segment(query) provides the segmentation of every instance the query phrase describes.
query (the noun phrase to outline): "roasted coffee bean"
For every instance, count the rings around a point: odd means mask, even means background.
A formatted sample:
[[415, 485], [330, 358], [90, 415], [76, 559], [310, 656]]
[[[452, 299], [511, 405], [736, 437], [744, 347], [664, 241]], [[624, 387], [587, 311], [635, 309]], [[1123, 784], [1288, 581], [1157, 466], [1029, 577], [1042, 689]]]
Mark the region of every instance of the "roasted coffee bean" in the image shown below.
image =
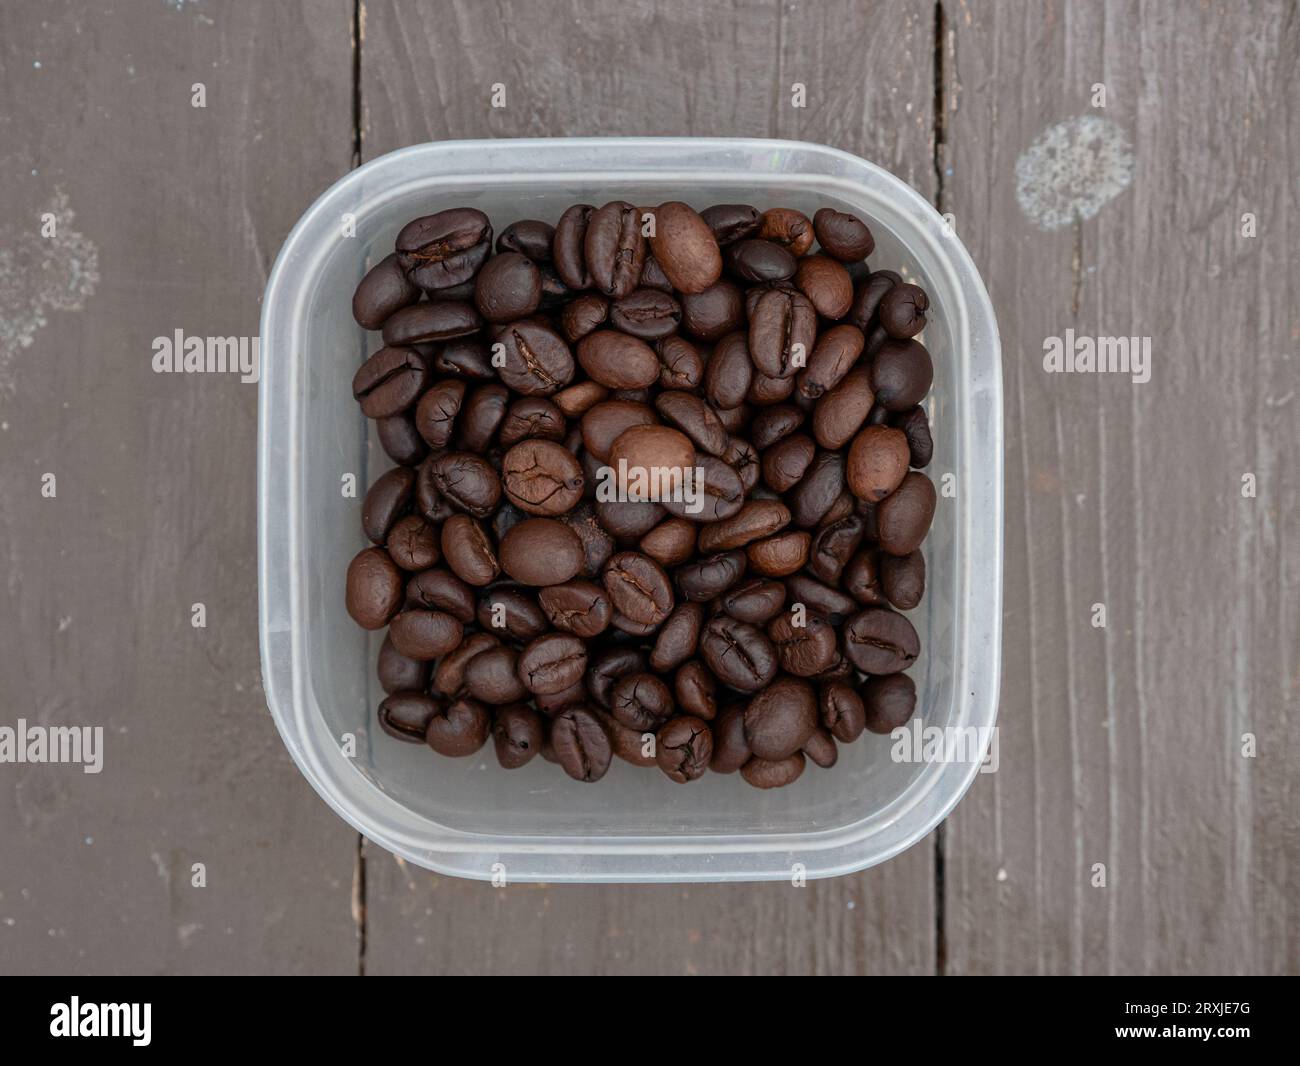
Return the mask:
[[839, 384], [854, 366], [862, 353], [866, 341], [862, 332], [856, 325], [842, 324], [833, 327], [821, 334], [808, 359], [806, 368], [799, 373], [797, 381], [800, 395], [808, 400], [816, 399]]
[[501, 566], [510, 577], [524, 584], [534, 586], [551, 586], [569, 581], [583, 568], [584, 556], [582, 544], [577, 535], [570, 527], [552, 518], [531, 518], [510, 529], [501, 541], [499, 552]]
[[556, 716], [551, 723], [550, 741], [561, 766], [572, 779], [588, 783], [599, 780], [607, 772], [612, 756], [611, 740], [602, 723], [591, 710], [581, 706], [569, 707]]
[[720, 605], [727, 614], [740, 621], [757, 625], [765, 624], [779, 613], [785, 604], [787, 592], [785, 585], [778, 581], [766, 578], [752, 578], [730, 588], [720, 599]]
[[555, 404], [567, 418], [576, 418], [581, 416], [594, 405], [606, 399], [610, 393], [605, 387], [591, 381], [584, 381], [555, 393], [552, 398]]
[[917, 405], [929, 390], [933, 377], [933, 368], [931, 358], [926, 348], [915, 340], [899, 341], [890, 339], [876, 352], [871, 367], [871, 379], [877, 402], [890, 411], [901, 411]]
[[666, 672], [676, 668], [695, 653], [704, 619], [704, 609], [700, 603], [687, 602], [677, 605], [659, 631], [650, 656], [650, 665], [655, 671]]
[[756, 756], [748, 760], [740, 769], [741, 775], [747, 783], [756, 788], [767, 789], [787, 786], [794, 783], [803, 773], [806, 763], [804, 754], [800, 751], [780, 760], [766, 760]]
[[430, 721], [426, 733], [426, 742], [433, 750], [442, 755], [453, 757], [465, 757], [476, 753], [486, 743], [491, 727], [491, 714], [480, 702], [469, 698], [460, 698], [441, 708]]
[[733, 773], [741, 769], [753, 757], [744, 730], [745, 703], [734, 704], [722, 711], [713, 726], [713, 751], [709, 768], [716, 773]]
[[502, 459], [502, 484], [509, 500], [520, 509], [533, 515], [556, 516], [570, 511], [582, 498], [585, 483], [580, 463], [564, 446], [554, 441], [531, 438], [512, 446]]
[[653, 741], [653, 734], [639, 732], [628, 728], [604, 711], [589, 707], [593, 714], [602, 722], [610, 739], [614, 755], [636, 766], [644, 768], [657, 766], [652, 744], [646, 741]]
[[387, 471], [376, 480], [365, 496], [362, 508], [362, 529], [366, 537], [374, 544], [383, 545], [396, 521], [411, 509], [417, 477], [414, 471], [404, 467], [399, 467]]
[[682, 310], [682, 328], [691, 335], [705, 341], [715, 341], [729, 333], [743, 327], [745, 319], [744, 300], [740, 289], [733, 281], [723, 278], [698, 293], [683, 295], [681, 304]]
[[417, 465], [427, 456], [429, 448], [416, 428], [415, 420], [409, 412], [404, 412], [376, 420], [376, 429], [381, 446], [386, 454], [395, 462], [404, 466], [413, 467]]
[[464, 452], [450, 452], [432, 457], [429, 461], [430, 475], [439, 494], [459, 509], [479, 518], [489, 517], [496, 508], [501, 495], [501, 482], [496, 472], [488, 462], [479, 456]]
[[[428, 686], [430, 672], [429, 663], [406, 657], [393, 646], [391, 636], [386, 635], [379, 653], [377, 665], [377, 675], [381, 686], [387, 694], [406, 691], [423, 692]], [[423, 730], [421, 730], [418, 740], [423, 741]]]
[[494, 334], [495, 341], [500, 347], [499, 377], [509, 388], [523, 395], [538, 396], [551, 395], [571, 383], [575, 370], [574, 360], [567, 344], [561, 336], [544, 323], [529, 319], [502, 326]]
[[542, 694], [557, 693], [581, 681], [586, 668], [587, 654], [584, 642], [572, 634], [553, 632], [539, 637], [528, 643], [519, 657], [517, 670], [520, 680], [530, 692]]
[[577, 347], [578, 362], [591, 379], [608, 388], [617, 390], [646, 388], [658, 380], [660, 369], [655, 352], [643, 341], [624, 333], [609, 329], [599, 329], [579, 340]]
[[790, 676], [780, 676], [752, 698], [744, 714], [744, 729], [747, 742], [754, 755], [769, 760], [783, 759], [799, 751], [818, 725], [817, 702], [812, 686], [805, 681]]
[[849, 450], [845, 473], [848, 486], [855, 496], [868, 502], [879, 503], [898, 488], [907, 474], [910, 455], [905, 434], [900, 430], [886, 426], [867, 426], [855, 437]]
[[915, 711], [916, 695], [914, 682], [905, 674], [898, 673], [890, 675], [870, 678], [863, 689], [863, 702], [865, 709], [865, 724], [867, 729], [874, 733], [887, 735], [907, 722]]
[[406, 609], [394, 616], [389, 625], [389, 634], [397, 650], [408, 657], [423, 661], [432, 660], [446, 654], [459, 645], [463, 636], [463, 626], [458, 620], [447, 613], [417, 609]]
[[823, 617], [804, 608], [802, 610], [794, 608], [779, 614], [767, 624], [766, 631], [776, 650], [781, 669], [791, 675], [808, 678], [817, 676], [833, 665], [839, 655], [836, 631]]
[[466, 665], [464, 672], [464, 684], [470, 696], [490, 706], [503, 706], [527, 699], [529, 694], [517, 676], [517, 652], [503, 645], [499, 645], [475, 655]]
[[848, 272], [841, 263], [827, 256], [809, 255], [799, 259], [793, 283], [808, 299], [816, 309], [817, 313], [830, 320], [838, 320], [848, 315], [854, 294], [853, 284]]
[[797, 257], [783, 246], [772, 241], [757, 239], [744, 239], [727, 246], [724, 252], [724, 262], [728, 270], [742, 281], [753, 283], [763, 283], [787, 280], [793, 277], [797, 268]]
[[441, 301], [414, 304], [395, 313], [387, 319], [381, 332], [385, 345], [396, 347], [447, 341], [478, 332], [483, 326], [483, 320], [473, 306], [463, 301]]
[[887, 270], [871, 274], [855, 288], [854, 300], [849, 312], [849, 321], [865, 334], [877, 325], [876, 316], [881, 300], [901, 279]]
[[831, 681], [821, 685], [818, 698], [818, 708], [821, 725], [830, 732], [835, 739], [845, 743], [850, 743], [858, 739], [865, 727], [865, 711], [863, 701], [851, 685], [843, 681]]
[[754, 372], [749, 391], [746, 397], [747, 401], [757, 407], [761, 407], [781, 404], [793, 395], [796, 383], [795, 377], [770, 377], [760, 372]]
[[352, 392], [365, 416], [374, 419], [384, 418], [400, 413], [413, 405], [426, 386], [429, 371], [424, 360], [413, 348], [395, 346], [382, 348], [367, 360], [355, 374], [352, 384]]
[[806, 574], [793, 574], [783, 579], [790, 602], [801, 602], [838, 626], [848, 617], [858, 611], [859, 603], [838, 589], [829, 586]]
[[921, 332], [925, 325], [929, 302], [927, 293], [917, 285], [905, 283], [894, 286], [882, 298], [878, 310], [879, 322], [892, 337], [901, 340], [909, 339]]
[[429, 723], [439, 712], [439, 705], [434, 699], [419, 691], [400, 691], [388, 696], [379, 704], [377, 717], [382, 730], [391, 737], [411, 743], [424, 744]]
[[415, 302], [420, 297], [420, 290], [408, 278], [399, 261], [398, 255], [394, 253], [387, 256], [377, 264], [365, 275], [355, 291], [352, 301], [352, 312], [357, 323], [367, 330], [379, 330], [387, 319], [397, 311]]
[[703, 380], [704, 363], [697, 348], [689, 341], [677, 335], [671, 335], [658, 341], [653, 347], [660, 366], [658, 383], [661, 388], [671, 390], [697, 389]]
[[595, 294], [585, 294], [577, 297], [565, 306], [561, 314], [561, 327], [565, 336], [571, 343], [575, 343], [605, 323], [609, 318], [611, 303], [606, 297]]
[[484, 384], [471, 391], [463, 404], [458, 420], [458, 434], [455, 443], [459, 450], [481, 454], [487, 450], [506, 416], [509, 400], [509, 391], [499, 384]]
[[635, 672], [624, 675], [614, 681], [609, 698], [609, 708], [613, 718], [628, 728], [643, 732], [654, 732], [674, 713], [674, 700], [664, 682], [652, 673]]
[[790, 490], [804, 475], [816, 452], [815, 441], [806, 434], [798, 433], [786, 437], [762, 453], [762, 468], [763, 480], [774, 492], [784, 493]]
[[657, 626], [666, 619], [674, 603], [671, 583], [663, 568], [651, 558], [636, 552], [624, 551], [614, 555], [606, 565], [603, 575], [604, 586], [615, 608], [634, 623], [644, 626]]
[[615, 539], [619, 545], [629, 545], [636, 542], [663, 520], [666, 512], [661, 504], [645, 501], [611, 501], [597, 501], [594, 509], [598, 521]]
[[486, 321], [497, 323], [511, 322], [532, 315], [539, 307], [542, 295], [542, 275], [533, 261], [521, 253], [510, 251], [490, 258], [477, 274], [474, 296], [475, 307]]
[[649, 426], [658, 424], [659, 419], [653, 409], [644, 404], [626, 400], [613, 399], [596, 403], [584, 413], [580, 422], [583, 444], [586, 450], [602, 464], [608, 462], [612, 445], [624, 431], [634, 426]]
[[851, 440], [865, 421], [873, 405], [874, 395], [871, 388], [869, 370], [862, 368], [851, 371], [839, 384], [826, 392], [816, 401], [812, 423], [814, 437], [821, 448], [837, 451]]
[[665, 421], [683, 432], [699, 450], [719, 458], [726, 452], [730, 438], [713, 408], [690, 392], [671, 390], [662, 392], [655, 398], [655, 408]]
[[719, 246], [708, 223], [687, 204], [673, 201], [661, 205], [654, 211], [655, 223], [654, 234], [649, 238], [650, 248], [671, 286], [684, 293], [700, 293], [716, 282], [721, 274], [722, 262]]
[[786, 496], [791, 511], [793, 524], [804, 529], [812, 528], [822, 521], [844, 491], [845, 483], [845, 460], [842, 452], [818, 451], [798, 483]]
[[826, 253], [844, 262], [863, 260], [871, 254], [875, 246], [874, 238], [866, 224], [853, 215], [837, 211], [831, 208], [821, 208], [813, 215], [813, 227], [818, 243]]
[[438, 568], [426, 570], [412, 577], [407, 583], [405, 591], [405, 606], [447, 612], [466, 625], [475, 619], [475, 598], [471, 587], [450, 571]]
[[739, 475], [733, 467], [723, 460], [696, 452], [693, 470], [694, 483], [692, 493], [675, 494], [663, 500], [664, 509], [676, 516], [702, 523], [722, 521], [737, 513], [743, 505], [745, 489]]
[[751, 383], [754, 367], [750, 356], [746, 334], [742, 332], [733, 332], [719, 341], [705, 367], [703, 383], [706, 397], [715, 408], [735, 408], [744, 402]]
[[904, 478], [896, 490], [878, 505], [877, 516], [879, 542], [882, 550], [892, 555], [906, 555], [920, 547], [931, 525], [937, 500], [934, 485], [925, 474], [912, 470]]
[[701, 212], [701, 217], [713, 234], [718, 244], [724, 247], [737, 241], [756, 234], [761, 223], [760, 214], [755, 208], [745, 205], [724, 204], [712, 206]]
[[497, 709], [493, 723], [492, 732], [495, 749], [499, 764], [506, 769], [517, 769], [527, 764], [541, 749], [543, 737], [542, 717], [532, 708], [523, 702]]
[[466, 382], [462, 379], [447, 379], [436, 383], [422, 395], [415, 409], [415, 427], [425, 442], [434, 449], [447, 448], [452, 438], [456, 418], [463, 402], [466, 390]]
[[576, 290], [590, 288], [593, 282], [586, 265], [585, 242], [590, 220], [596, 208], [586, 204], [578, 204], [570, 207], [562, 214], [556, 226], [552, 249], [554, 263], [561, 279], [570, 288]]
[[391, 559], [402, 569], [408, 571], [421, 571], [433, 566], [439, 559], [438, 530], [424, 517], [417, 515], [408, 515], [395, 523], [389, 533], [386, 546]]
[[812, 222], [803, 213], [787, 208], [772, 208], [762, 214], [758, 234], [759, 238], [774, 242], [786, 248], [796, 257], [805, 255], [811, 247], [815, 234]]
[[470, 208], [456, 208], [415, 219], [401, 230], [396, 239], [396, 250], [401, 263], [417, 285], [426, 290], [437, 290], [461, 284], [469, 280], [483, 263], [491, 249], [492, 228], [488, 217], [480, 211]]
[[806, 757], [820, 767], [826, 769], [833, 767], [836, 763], [838, 758], [838, 749], [834, 737], [824, 728], [818, 727], [805, 743], [802, 750]]
[[585, 639], [596, 636], [608, 628], [612, 617], [612, 606], [607, 595], [600, 586], [589, 580], [573, 580], [543, 588], [538, 595], [538, 602], [553, 627], [576, 635]]
[[494, 581], [500, 571], [495, 548], [483, 527], [468, 515], [458, 514], [450, 517], [442, 524], [440, 545], [444, 559], [454, 574], [469, 585], [484, 586]]
[[434, 372], [441, 374], [456, 374], [471, 379], [481, 380], [495, 378], [496, 370], [492, 367], [487, 347], [478, 338], [459, 338], [434, 347], [431, 366]]
[[843, 490], [839, 494], [825, 514], [818, 521], [816, 526], [819, 530], [827, 526], [832, 525], [851, 514], [856, 514], [858, 501], [849, 491]]
[[700, 602], [712, 600], [737, 583], [744, 574], [747, 565], [745, 553], [740, 551], [728, 551], [698, 558], [676, 569], [673, 575], [677, 586], [686, 600]]
[[755, 626], [724, 615], [716, 615], [707, 622], [701, 635], [700, 653], [705, 663], [715, 676], [725, 684], [744, 692], [756, 692], [769, 684], [776, 673], [778, 664], [775, 649], [764, 633]]
[[346, 581], [346, 607], [349, 614], [363, 629], [373, 630], [381, 628], [388, 623], [401, 606], [402, 594], [402, 582], [401, 573], [386, 551], [380, 548], [367, 548], [358, 553], [349, 564]]
[[647, 253], [642, 270], [639, 286], [671, 293], [673, 289], [672, 283], [668, 279], [653, 254]]
[[656, 755], [659, 766], [669, 778], [678, 783], [685, 783], [701, 778], [708, 769], [713, 752], [712, 733], [707, 723], [695, 717], [683, 715], [668, 721], [657, 733]]
[[904, 432], [908, 443], [911, 466], [919, 469], [928, 466], [933, 454], [933, 445], [928, 418], [923, 407], [917, 406], [895, 415], [891, 419], [891, 424]]
[[626, 297], [613, 301], [609, 311], [609, 323], [616, 329], [646, 341], [657, 340], [674, 333], [682, 321], [682, 306], [670, 295], [651, 288], [637, 288]]
[[919, 605], [925, 591], [925, 560], [920, 550], [915, 550], [904, 556], [881, 555], [880, 583], [885, 595], [893, 606], [900, 610], [911, 610]]
[[883, 606], [887, 601], [881, 581], [880, 572], [880, 553], [873, 546], [862, 549], [853, 556], [845, 567], [842, 574], [842, 587], [860, 603], [869, 606]]
[[549, 718], [553, 718], [562, 711], [569, 707], [586, 704], [587, 694], [583, 681], [579, 680], [572, 685], [555, 693], [533, 693], [533, 700], [538, 710]]
[[808, 560], [811, 538], [806, 531], [787, 531], [750, 543], [745, 550], [750, 566], [756, 573], [766, 577], [783, 577], [801, 569]]
[[548, 622], [544, 612], [529, 591], [521, 587], [506, 585], [497, 585], [485, 590], [479, 598], [476, 617], [479, 624], [485, 631], [525, 643], [547, 632]]
[[613, 685], [620, 678], [632, 673], [645, 672], [647, 665], [645, 654], [640, 648], [628, 645], [614, 645], [607, 647], [593, 658], [587, 677], [587, 685], [591, 695], [601, 707], [609, 708]]
[[855, 514], [850, 514], [836, 522], [820, 528], [814, 536], [810, 547], [808, 567], [817, 578], [828, 584], [837, 584], [845, 567], [853, 557], [864, 536], [864, 524], [861, 518]]
[[904, 616], [886, 608], [870, 607], [862, 611], [850, 620], [845, 631], [845, 655], [863, 672], [874, 675], [892, 674], [907, 669], [916, 659], [920, 651], [918, 637], [911, 623]]
[[817, 313], [813, 303], [800, 292], [771, 289], [760, 296], [751, 315], [748, 333], [748, 349], [755, 367], [765, 376], [782, 379], [792, 377], [807, 363], [816, 343]]
[[581, 575], [591, 578], [598, 578], [605, 564], [616, 549], [614, 540], [600, 523], [590, 505], [584, 503], [579, 505], [568, 513], [558, 516], [558, 520], [571, 528], [577, 535], [582, 545], [584, 558]]
[[790, 523], [790, 510], [778, 500], [756, 500], [748, 501], [732, 518], [705, 526], [699, 533], [699, 550], [706, 552], [715, 552], [744, 547], [752, 541], [767, 537], [779, 531]]
[[431, 694], [450, 699], [459, 698], [467, 694], [465, 679], [465, 673], [469, 663], [476, 656], [499, 646], [500, 642], [497, 638], [485, 633], [474, 633], [465, 637], [457, 647], [439, 659], [435, 668], [430, 689]]
[[752, 492], [757, 486], [761, 471], [761, 461], [758, 452], [748, 441], [732, 436], [729, 440], [727, 449], [723, 454], [722, 459], [733, 468], [741, 482], [742, 490], [747, 493]]
[[647, 251], [640, 211], [625, 201], [613, 201], [593, 212], [587, 226], [583, 246], [587, 269], [594, 285], [602, 294], [617, 299], [625, 297], [635, 289], [639, 281]]
[[694, 465], [695, 450], [691, 440], [683, 432], [664, 425], [636, 425], [624, 430], [615, 440], [610, 448], [608, 463], [615, 473], [617, 488], [630, 499], [647, 498], [645, 480], [657, 480], [681, 487]]
[[760, 450], [770, 447], [797, 430], [805, 422], [806, 415], [804, 411], [794, 404], [780, 404], [767, 407], [755, 414], [751, 427], [752, 444]]
[[535, 262], [550, 262], [552, 258], [552, 245], [554, 237], [554, 228], [542, 221], [529, 219], [515, 222], [505, 228], [497, 238], [496, 247], [497, 252], [519, 252]]
[[638, 544], [638, 550], [653, 559], [665, 568], [675, 566], [690, 558], [696, 547], [696, 525], [684, 518], [668, 517], [642, 536]]
[[548, 399], [540, 397], [525, 397], [511, 403], [499, 431], [498, 440], [502, 447], [509, 448], [523, 440], [536, 439], [561, 441], [566, 437], [567, 426], [565, 417], [556, 404]]

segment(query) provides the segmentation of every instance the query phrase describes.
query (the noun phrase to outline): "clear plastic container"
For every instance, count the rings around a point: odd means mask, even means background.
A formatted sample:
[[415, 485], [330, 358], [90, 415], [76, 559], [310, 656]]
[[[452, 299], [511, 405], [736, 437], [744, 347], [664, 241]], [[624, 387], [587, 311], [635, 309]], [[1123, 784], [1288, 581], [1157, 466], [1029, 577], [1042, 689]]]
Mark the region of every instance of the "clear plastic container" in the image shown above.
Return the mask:
[[[289, 751], [306, 778], [335, 810], [368, 838], [419, 866], [461, 877], [554, 882], [653, 882], [788, 879], [800, 866], [809, 878], [839, 875], [882, 862], [925, 837], [957, 803], [979, 771], [974, 762], [895, 762], [890, 738], [869, 734], [841, 748], [838, 765], [826, 772], [811, 765], [792, 787], [756, 791], [735, 775], [711, 775], [685, 786], [616, 760], [601, 783], [581, 785], [541, 759], [509, 773], [497, 767], [490, 743], [476, 757], [454, 760], [390, 739], [376, 728], [378, 638], [359, 629], [343, 609], [343, 580], [348, 561], [364, 544], [359, 529], [360, 495], [388, 465], [349, 392], [354, 369], [376, 344], [350, 318], [350, 297], [367, 264], [387, 254], [405, 220], [455, 205], [478, 206], [500, 227], [524, 216], [553, 221], [572, 202], [685, 200], [698, 208], [723, 201], [813, 210], [829, 204], [867, 219], [878, 241], [871, 262], [919, 281], [931, 296], [932, 317], [923, 338], [935, 360], [935, 384], [928, 402], [936, 448], [930, 476], [953, 475], [954, 496], [942, 497], [926, 544], [929, 586], [921, 607], [910, 613], [924, 650], [910, 673], [918, 685], [918, 714], [926, 726], [993, 726], [999, 683], [1002, 549], [1002, 413], [999, 339], [991, 303], [969, 255], [932, 207], [907, 184], [860, 158], [824, 146], [764, 139], [610, 139], [448, 141], [411, 147], [376, 159], [336, 182], [299, 220], [281, 250], [267, 285], [261, 327], [263, 370], [259, 398], [259, 576], [261, 653], [268, 704]], [[357, 477], [358, 498], [343, 498], [341, 478]], [[345, 755], [346, 735], [355, 737], [355, 755]]]

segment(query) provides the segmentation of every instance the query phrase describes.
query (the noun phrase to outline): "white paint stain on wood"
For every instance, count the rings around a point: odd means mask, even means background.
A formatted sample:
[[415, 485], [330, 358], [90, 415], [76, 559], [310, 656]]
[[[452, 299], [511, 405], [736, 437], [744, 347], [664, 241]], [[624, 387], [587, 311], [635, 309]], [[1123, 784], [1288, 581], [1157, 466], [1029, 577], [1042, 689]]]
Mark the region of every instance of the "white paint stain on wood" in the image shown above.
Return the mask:
[[1052, 231], [1096, 216], [1103, 206], [1124, 191], [1132, 182], [1135, 158], [1127, 133], [1118, 124], [1094, 115], [1084, 115], [1049, 127], [1018, 159], [1016, 165], [1016, 196], [1022, 211], [1040, 228]]

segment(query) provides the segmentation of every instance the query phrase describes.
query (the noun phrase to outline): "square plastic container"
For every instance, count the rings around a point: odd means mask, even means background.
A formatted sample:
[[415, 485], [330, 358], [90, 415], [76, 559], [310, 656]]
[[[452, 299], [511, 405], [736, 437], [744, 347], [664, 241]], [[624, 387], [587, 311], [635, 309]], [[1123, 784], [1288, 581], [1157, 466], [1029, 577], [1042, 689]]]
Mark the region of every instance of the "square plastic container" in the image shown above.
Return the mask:
[[[298, 767], [327, 802], [366, 837], [413, 863], [446, 874], [483, 879], [502, 872], [508, 881], [650, 882], [788, 879], [800, 865], [808, 877], [836, 876], [882, 862], [923, 838], [953, 808], [979, 771], [976, 762], [894, 762], [891, 738], [868, 734], [841, 749], [833, 770], [810, 767], [793, 786], [757, 791], [735, 775], [711, 775], [685, 786], [618, 760], [595, 786], [574, 782], [541, 758], [514, 772], [498, 768], [490, 743], [475, 757], [455, 760], [389, 738], [376, 728], [378, 636], [361, 631], [345, 613], [343, 587], [347, 563], [364, 544], [359, 528], [360, 496], [388, 462], [349, 393], [354, 370], [377, 343], [352, 321], [349, 299], [366, 266], [390, 252], [397, 232], [408, 219], [456, 205], [480, 207], [499, 228], [520, 217], [554, 221], [570, 203], [687, 201], [698, 209], [719, 201], [814, 210], [828, 205], [860, 215], [876, 234], [875, 268], [890, 267], [927, 288], [932, 314], [923, 338], [936, 365], [929, 407], [936, 455], [928, 471], [939, 487], [950, 473], [955, 494], [942, 495], [926, 544], [929, 586], [921, 607], [909, 614], [922, 640], [922, 655], [910, 672], [918, 687], [918, 714], [926, 726], [991, 727], [995, 719], [999, 680], [1002, 548], [1002, 414], [999, 340], [991, 303], [969, 255], [932, 207], [905, 183], [860, 158], [824, 146], [768, 140], [622, 138], [441, 142], [412, 147], [376, 159], [336, 182], [300, 219], [278, 255], [264, 299], [258, 447], [260, 640], [267, 704]], [[340, 487], [345, 474], [357, 476], [357, 498], [344, 498]]]

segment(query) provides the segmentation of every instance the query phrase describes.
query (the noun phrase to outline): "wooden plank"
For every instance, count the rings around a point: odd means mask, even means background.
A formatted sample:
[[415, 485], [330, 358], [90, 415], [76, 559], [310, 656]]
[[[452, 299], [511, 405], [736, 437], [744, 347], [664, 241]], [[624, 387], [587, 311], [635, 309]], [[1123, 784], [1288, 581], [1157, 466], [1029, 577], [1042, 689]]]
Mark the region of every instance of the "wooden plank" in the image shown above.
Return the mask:
[[[1300, 721], [1295, 719], [1298, 557], [1283, 528], [1297, 500], [1297, 335], [1294, 175], [1300, 154], [1294, 84], [1300, 32], [1292, 5], [946, 4], [944, 198], [989, 284], [1002, 329], [1007, 407], [1007, 563], [1000, 772], [972, 792], [948, 823], [946, 866], [947, 972], [956, 973], [1282, 972], [1296, 969], [1300, 873], [1300, 836], [1290, 783], [1300, 746]], [[1069, 328], [1082, 336], [1151, 336], [1153, 370], [1146, 385], [1118, 375], [1045, 374], [1042, 344]], [[1089, 210], [1086, 200], [1109, 181], [1122, 186], [1124, 149], [1079, 152], [1063, 124], [1083, 117], [1117, 127], [1134, 157], [1131, 185], [1091, 216], [1049, 231], [1050, 208]], [[1051, 130], [1060, 154], [1054, 177], [1039, 167], [1018, 201], [1018, 162]], [[1258, 736], [1258, 757], [1242, 758], [1242, 734]], [[1258, 499], [1241, 496], [1245, 473], [1258, 477]], [[1258, 216], [1258, 236], [1241, 236], [1246, 211]], [[1094, 83], [1106, 85], [1106, 108], [1090, 107]], [[1092, 626], [1094, 603], [1106, 605], [1107, 627]], [[1092, 887], [1095, 863], [1106, 864], [1106, 887]], [[1083, 126], [1095, 144], [1109, 128]]]
[[[917, 3], [795, 5], [761, 0], [706, 5], [625, 0], [476, 3], [450, 0], [423, 6], [365, 3], [362, 57], [363, 150], [367, 159], [406, 144], [442, 138], [586, 135], [718, 135], [787, 137], [828, 143], [874, 159], [932, 196], [933, 5]], [[800, 889], [779, 885], [695, 886], [512, 886], [501, 890], [404, 868], [377, 847], [367, 846], [367, 973], [746, 972], [931, 973], [935, 960], [933, 847], [928, 839], [894, 861], [866, 873]], [[790, 107], [790, 85], [808, 86], [808, 108]], [[506, 108], [489, 107], [493, 83], [506, 84]]]
[[[153, 374], [151, 340], [182, 328], [188, 335], [255, 335], [268, 265], [300, 211], [351, 164], [351, 4], [336, 0], [269, 5], [128, 3], [111, 12], [55, 1], [0, 8], [0, 73], [5, 87], [0, 181], [8, 204], [0, 229], [0, 524], [6, 609], [1, 614], [0, 723], [103, 726], [103, 772], [91, 776], [67, 765], [0, 765], [0, 966], [18, 972], [352, 972], [357, 964], [356, 930], [349, 909], [357, 837], [318, 799], [287, 757], [264, 703], [257, 646], [255, 477], [256, 389], [225, 376]], [[191, 604], [205, 604], [207, 628], [191, 628]], [[40, 495], [44, 472], [57, 474], [55, 499]], [[206, 888], [190, 885], [195, 862], [206, 864]], [[56, 215], [55, 236], [39, 236], [44, 212]], [[191, 106], [196, 81], [206, 88], [206, 108]]]

